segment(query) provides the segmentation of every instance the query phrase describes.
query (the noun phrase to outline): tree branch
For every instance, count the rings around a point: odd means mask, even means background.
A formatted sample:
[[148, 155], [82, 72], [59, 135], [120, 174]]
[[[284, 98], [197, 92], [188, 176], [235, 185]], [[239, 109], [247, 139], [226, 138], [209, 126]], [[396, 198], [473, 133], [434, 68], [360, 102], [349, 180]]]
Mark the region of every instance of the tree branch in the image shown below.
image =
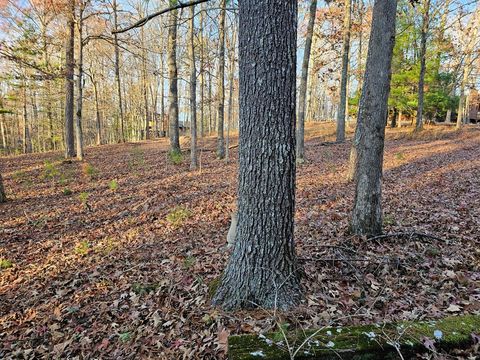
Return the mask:
[[112, 34], [117, 34], [126, 32], [135, 28], [141, 27], [154, 18], [163, 14], [174, 10], [181, 9], [186, 7], [193, 6], [206, 2], [211, 0], [195, 0], [184, 3], [178, 1], [178, 5], [163, 9], [159, 11], [149, 15], [141, 19], [135, 23], [125, 28], [117, 30], [112, 31]]

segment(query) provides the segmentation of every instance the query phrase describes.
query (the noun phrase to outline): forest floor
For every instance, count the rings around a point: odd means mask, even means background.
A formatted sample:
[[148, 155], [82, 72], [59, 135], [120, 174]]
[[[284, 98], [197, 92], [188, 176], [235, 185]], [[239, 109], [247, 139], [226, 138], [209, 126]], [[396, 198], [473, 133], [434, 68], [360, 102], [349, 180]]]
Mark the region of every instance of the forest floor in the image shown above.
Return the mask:
[[[408, 129], [387, 130], [384, 179], [384, 224], [386, 233], [408, 233], [369, 241], [348, 235], [348, 222], [353, 200], [353, 184], [345, 181], [350, 144], [323, 144], [334, 139], [333, 124], [320, 124], [307, 127], [306, 163], [298, 166], [296, 245], [305, 273], [303, 281], [305, 300], [295, 311], [283, 313], [262, 310], [225, 313], [209, 304], [209, 284], [220, 275], [229, 255], [224, 248], [231, 212], [235, 206], [237, 175], [237, 149], [232, 150], [230, 163], [215, 159], [214, 137], [202, 141], [201, 170], [190, 172], [188, 154], [180, 165], [175, 165], [167, 158], [167, 140], [161, 140], [87, 148], [85, 162], [63, 162], [61, 152], [1, 158], [1, 170], [10, 201], [0, 207], [0, 358], [75, 358], [133, 359], [224, 358], [228, 334], [274, 332], [278, 325], [300, 328], [418, 319], [433, 319], [454, 314], [480, 313], [480, 128], [470, 126], [459, 132], [447, 127], [431, 127], [416, 136]], [[428, 234], [432, 237], [420, 237], [412, 233]]]

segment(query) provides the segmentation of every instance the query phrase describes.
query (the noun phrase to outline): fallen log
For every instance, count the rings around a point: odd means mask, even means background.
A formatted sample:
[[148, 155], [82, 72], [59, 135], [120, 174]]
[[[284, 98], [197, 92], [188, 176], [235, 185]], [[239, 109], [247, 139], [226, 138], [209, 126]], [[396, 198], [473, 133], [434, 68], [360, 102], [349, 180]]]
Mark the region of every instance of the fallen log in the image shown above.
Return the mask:
[[244, 335], [230, 336], [228, 340], [228, 358], [232, 360], [267, 359], [305, 359], [336, 360], [340, 358], [345, 360], [404, 359], [413, 358], [415, 354], [441, 350], [460, 349], [465, 348], [480, 340], [480, 315], [466, 315], [430, 321], [407, 321], [395, 323], [342, 327], [333, 327], [314, 330], [291, 332], [280, 331], [263, 335]]

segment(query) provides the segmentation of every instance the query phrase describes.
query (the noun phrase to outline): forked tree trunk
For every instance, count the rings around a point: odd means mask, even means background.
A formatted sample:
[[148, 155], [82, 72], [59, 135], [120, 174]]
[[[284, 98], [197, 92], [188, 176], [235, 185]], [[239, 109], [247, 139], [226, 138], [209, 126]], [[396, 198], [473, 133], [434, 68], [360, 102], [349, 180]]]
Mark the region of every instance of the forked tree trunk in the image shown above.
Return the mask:
[[348, 101], [347, 96], [348, 76], [350, 44], [351, 24], [351, 0], [345, 0], [344, 28], [343, 43], [342, 68], [341, 82], [340, 97], [340, 101], [337, 116], [336, 142], [345, 142], [345, 120], [347, 112]]
[[72, 1], [70, 7], [68, 17], [67, 30], [68, 32], [66, 42], [66, 55], [65, 90], [66, 94], [65, 101], [65, 158], [72, 158], [75, 156], [74, 139], [74, 65], [74, 35], [75, 19], [74, 21], [75, 13], [75, 2]]
[[357, 159], [355, 175], [355, 197], [351, 223], [351, 229], [355, 234], [368, 235], [376, 235], [382, 232], [381, 186], [386, 119], [388, 108], [388, 98], [390, 90], [391, 66], [395, 36], [395, 31], [397, 0], [376, 0], [373, 9], [373, 17], [366, 68], [365, 79], [361, 97], [357, 125], [357, 129], [354, 141], [357, 155]]
[[[176, 54], [177, 40], [177, 18], [178, 10], [170, 11], [169, 18], [168, 41], [167, 51], [168, 55], [169, 90], [169, 113], [168, 111], [169, 124], [170, 151], [173, 153], [180, 153], [179, 132], [178, 103], [178, 74]], [[176, 0], [172, 2], [176, 4]]]
[[297, 1], [276, 2], [251, 0], [240, 0], [239, 5], [239, 39], [240, 113], [238, 213], [238, 222], [234, 249], [212, 302], [227, 310], [252, 307], [288, 309], [296, 305], [300, 298], [300, 285], [294, 241], [295, 170], [295, 104], [296, 86], [295, 82], [296, 64]]
[[224, 122], [225, 92], [224, 86], [225, 66], [225, 28], [226, 0], [221, 0], [220, 5], [219, 36], [219, 54], [217, 78], [217, 116], [217, 157], [222, 160], [225, 156]]
[[296, 149], [297, 161], [303, 162], [304, 158], [304, 134], [306, 106], [306, 98], [308, 78], [308, 74], [314, 27], [315, 23], [317, 4], [317, 0], [312, 0], [310, 5], [309, 14], [309, 20], [307, 28], [306, 39], [303, 62], [302, 65], [302, 71], [299, 92], [299, 103], [297, 123], [297, 140]]
[[191, 158], [190, 169], [194, 170], [198, 167], [197, 152], [197, 120], [196, 97], [196, 72], [195, 59], [194, 36], [194, 19], [195, 17], [194, 6], [190, 6], [190, 18], [191, 16], [189, 27], [189, 46], [190, 68], [190, 108], [191, 118], [190, 122], [191, 138]]

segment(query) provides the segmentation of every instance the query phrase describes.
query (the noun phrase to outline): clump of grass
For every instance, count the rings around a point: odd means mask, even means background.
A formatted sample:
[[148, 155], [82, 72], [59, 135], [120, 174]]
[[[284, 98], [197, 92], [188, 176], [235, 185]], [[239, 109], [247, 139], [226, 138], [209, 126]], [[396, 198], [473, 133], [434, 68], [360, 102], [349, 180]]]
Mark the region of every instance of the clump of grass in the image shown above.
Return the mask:
[[171, 225], [175, 227], [181, 226], [186, 219], [191, 216], [191, 212], [187, 209], [183, 207], [177, 207], [171, 211], [166, 217], [167, 222]]
[[399, 152], [395, 154], [395, 158], [398, 160], [404, 160], [405, 158], [405, 156], [403, 152]]
[[159, 284], [148, 284], [134, 283], [131, 288], [134, 293], [138, 295], [141, 295], [156, 291], [159, 287]]
[[72, 194], [73, 193], [71, 189], [67, 188], [64, 188], [63, 191], [63, 195], [68, 196]]
[[94, 166], [88, 163], [84, 163], [82, 166], [82, 169], [83, 173], [91, 179], [95, 179], [98, 175], [98, 170], [93, 167]]
[[126, 333], [120, 333], [119, 336], [120, 341], [125, 343], [126, 342], [130, 341], [131, 337], [131, 334], [128, 332], [124, 332]]
[[179, 151], [170, 151], [168, 154], [169, 161], [175, 165], [180, 165], [183, 161], [183, 156], [181, 152]]
[[0, 258], [0, 269], [7, 269], [13, 267], [13, 262], [7, 259]]
[[184, 259], [183, 263], [183, 267], [187, 270], [188, 270], [193, 267], [196, 261], [196, 258], [193, 256], [188, 256]]
[[55, 164], [48, 160], [47, 159], [44, 163], [43, 176], [45, 179], [49, 179], [53, 181], [54, 179], [60, 175], [60, 171], [58, 169], [55, 165]]
[[87, 192], [81, 192], [79, 195], [79, 199], [81, 203], [86, 210], [91, 210], [90, 206], [88, 202], [89, 197], [89, 193]]
[[118, 187], [118, 183], [117, 180], [113, 179], [115, 180], [111, 180], [108, 185], [110, 190], [112, 191], [116, 191]]
[[81, 241], [81, 242], [77, 244], [74, 250], [75, 253], [82, 256], [88, 254], [89, 251], [91, 246], [90, 245], [87, 241]]
[[81, 192], [79, 196], [79, 201], [80, 199], [81, 203], [85, 205], [88, 202], [89, 194], [88, 192]]
[[391, 226], [396, 224], [396, 220], [395, 219], [392, 215], [388, 214], [385, 214], [383, 220], [383, 224], [387, 226]]

